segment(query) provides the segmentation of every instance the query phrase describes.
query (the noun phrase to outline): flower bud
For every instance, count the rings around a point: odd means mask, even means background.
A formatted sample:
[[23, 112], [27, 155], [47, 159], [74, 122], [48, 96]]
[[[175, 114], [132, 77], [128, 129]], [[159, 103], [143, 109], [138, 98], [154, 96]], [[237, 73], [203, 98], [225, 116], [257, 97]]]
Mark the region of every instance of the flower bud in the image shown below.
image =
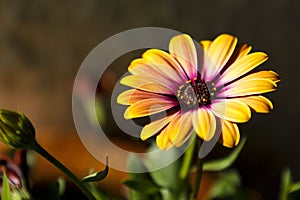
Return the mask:
[[[15, 188], [21, 188], [22, 186], [22, 180], [23, 176], [21, 171], [19, 167], [10, 159], [0, 154], [0, 177], [2, 178], [4, 171], [6, 174], [9, 182], [9, 186], [10, 185]], [[0, 184], [2, 187], [2, 180], [0, 180]]]
[[30, 196], [28, 192], [24, 183], [24, 178], [22, 172], [20, 168], [15, 162], [5, 155], [0, 154], [0, 198], [1, 198], [3, 182], [4, 172], [6, 175], [9, 186], [12, 199], [29, 199]]
[[17, 113], [12, 111], [0, 109], [0, 141], [1, 141], [11, 147], [16, 149], [29, 148], [35, 143], [35, 130], [33, 126], [27, 117], [22, 113], [21, 112]]

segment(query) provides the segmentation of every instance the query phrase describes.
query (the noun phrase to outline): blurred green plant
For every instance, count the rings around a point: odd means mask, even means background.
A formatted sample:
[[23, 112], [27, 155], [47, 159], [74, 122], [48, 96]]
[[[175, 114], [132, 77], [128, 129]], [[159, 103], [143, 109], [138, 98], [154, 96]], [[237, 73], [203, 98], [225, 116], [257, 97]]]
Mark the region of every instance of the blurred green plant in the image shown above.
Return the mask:
[[[129, 171], [147, 171], [147, 173], [130, 173], [128, 179], [123, 182], [130, 190], [130, 200], [145, 200], [149, 199], [160, 200], [185, 200], [189, 199], [192, 188], [190, 183], [189, 176], [183, 178], [181, 174], [182, 168], [186, 168], [185, 160], [190, 160], [182, 157], [171, 164], [170, 165], [158, 170], [153, 170], [160, 166], [163, 158], [165, 163], [168, 160], [175, 160], [179, 152], [175, 147], [167, 151], [162, 151], [164, 155], [158, 154], [152, 154], [155, 156], [148, 156], [143, 160], [139, 159], [137, 156], [131, 155], [128, 160], [128, 167]], [[231, 166], [238, 156], [245, 143], [246, 138], [243, 138], [241, 143], [226, 157], [218, 160], [204, 162], [203, 167], [206, 171], [216, 171], [223, 170]], [[211, 194], [212, 197], [216, 197], [221, 195], [220, 191], [224, 185], [221, 180], [215, 185], [216, 196], [214, 196], [215, 194]], [[235, 185], [232, 185], [233, 187], [238, 183], [236, 174], [229, 174], [229, 182], [233, 183], [236, 181]], [[150, 152], [157, 151], [161, 151], [154, 143], [148, 150]], [[196, 170], [192, 167], [190, 173]], [[227, 180], [224, 175], [222, 180]]]
[[242, 188], [240, 176], [237, 170], [231, 169], [232, 170], [223, 171], [218, 174], [218, 177], [209, 192], [209, 195], [210, 199], [217, 200], [250, 200], [250, 198], [246, 191]]
[[232, 163], [236, 160], [238, 156], [245, 144], [247, 138], [245, 137], [243, 137], [240, 142], [240, 143], [230, 155], [226, 157], [217, 160], [209, 161], [205, 162], [203, 165], [203, 171], [220, 171], [225, 169], [231, 166]]
[[296, 182], [293, 182], [292, 177], [290, 170], [291, 169], [284, 169], [282, 173], [281, 183], [281, 187], [279, 200], [296, 200], [300, 199], [300, 181]]

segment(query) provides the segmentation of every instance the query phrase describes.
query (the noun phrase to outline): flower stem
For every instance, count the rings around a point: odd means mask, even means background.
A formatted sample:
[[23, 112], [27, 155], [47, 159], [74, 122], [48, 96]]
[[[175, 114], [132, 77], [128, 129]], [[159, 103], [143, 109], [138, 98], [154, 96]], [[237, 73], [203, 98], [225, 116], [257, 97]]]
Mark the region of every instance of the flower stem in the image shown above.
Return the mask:
[[190, 168], [193, 158], [194, 155], [197, 138], [196, 134], [193, 134], [193, 138], [191, 143], [187, 150], [186, 151], [184, 155], [183, 162], [179, 173], [179, 177], [181, 180], [185, 180], [187, 177], [190, 171]]
[[56, 167], [61, 170], [64, 174], [68, 176], [73, 183], [87, 196], [89, 200], [96, 200], [96, 199], [92, 194], [82, 182], [82, 181], [77, 178], [73, 173], [60, 162], [50, 154], [41, 146], [40, 146], [36, 141], [34, 145], [32, 145], [31, 149], [35, 151], [45, 158], [50, 162]]
[[[197, 157], [197, 165], [196, 163], [197, 170], [195, 180], [193, 186], [194, 186], [193, 189], [190, 200], [196, 200], [198, 195], [198, 193], [200, 189], [201, 182], [203, 169], [203, 161], [200, 157], [199, 159], [199, 154]], [[201, 146], [201, 141], [199, 138], [197, 141], [199, 149], [198, 147], [199, 150]]]

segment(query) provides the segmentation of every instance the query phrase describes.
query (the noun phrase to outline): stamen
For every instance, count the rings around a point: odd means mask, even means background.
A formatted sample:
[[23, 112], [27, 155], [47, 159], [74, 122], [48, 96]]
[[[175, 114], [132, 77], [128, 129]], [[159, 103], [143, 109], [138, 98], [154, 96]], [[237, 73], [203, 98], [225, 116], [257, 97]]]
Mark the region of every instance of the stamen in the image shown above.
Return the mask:
[[[212, 102], [211, 101], [210, 99], [212, 95], [213, 97], [216, 90], [215, 86], [214, 88], [214, 83], [205, 82], [203, 79], [199, 80], [196, 78], [194, 78], [193, 81], [189, 80], [183, 85], [180, 86], [177, 92], [177, 96], [182, 107], [183, 106], [185, 107], [184, 108], [189, 110], [192, 109], [203, 106], [208, 105]], [[209, 88], [213, 88], [210, 91]], [[209, 87], [206, 85], [209, 84]]]

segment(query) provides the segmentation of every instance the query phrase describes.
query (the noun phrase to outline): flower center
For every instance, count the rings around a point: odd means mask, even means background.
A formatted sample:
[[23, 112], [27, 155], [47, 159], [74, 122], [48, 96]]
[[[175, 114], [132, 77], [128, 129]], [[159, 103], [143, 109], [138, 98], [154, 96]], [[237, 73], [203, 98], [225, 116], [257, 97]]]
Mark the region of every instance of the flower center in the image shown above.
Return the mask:
[[[187, 81], [185, 84], [180, 86], [178, 90], [177, 95], [178, 98], [181, 106], [184, 106], [184, 109], [190, 110], [201, 106], [209, 105], [211, 102], [211, 98], [214, 94], [214, 93], [210, 91], [205, 81], [201, 79], [199, 80], [195, 77], [192, 82], [192, 80]], [[214, 84], [212, 83], [208, 83], [210, 84], [209, 86], [213, 88], [214, 92], [215, 91]]]

